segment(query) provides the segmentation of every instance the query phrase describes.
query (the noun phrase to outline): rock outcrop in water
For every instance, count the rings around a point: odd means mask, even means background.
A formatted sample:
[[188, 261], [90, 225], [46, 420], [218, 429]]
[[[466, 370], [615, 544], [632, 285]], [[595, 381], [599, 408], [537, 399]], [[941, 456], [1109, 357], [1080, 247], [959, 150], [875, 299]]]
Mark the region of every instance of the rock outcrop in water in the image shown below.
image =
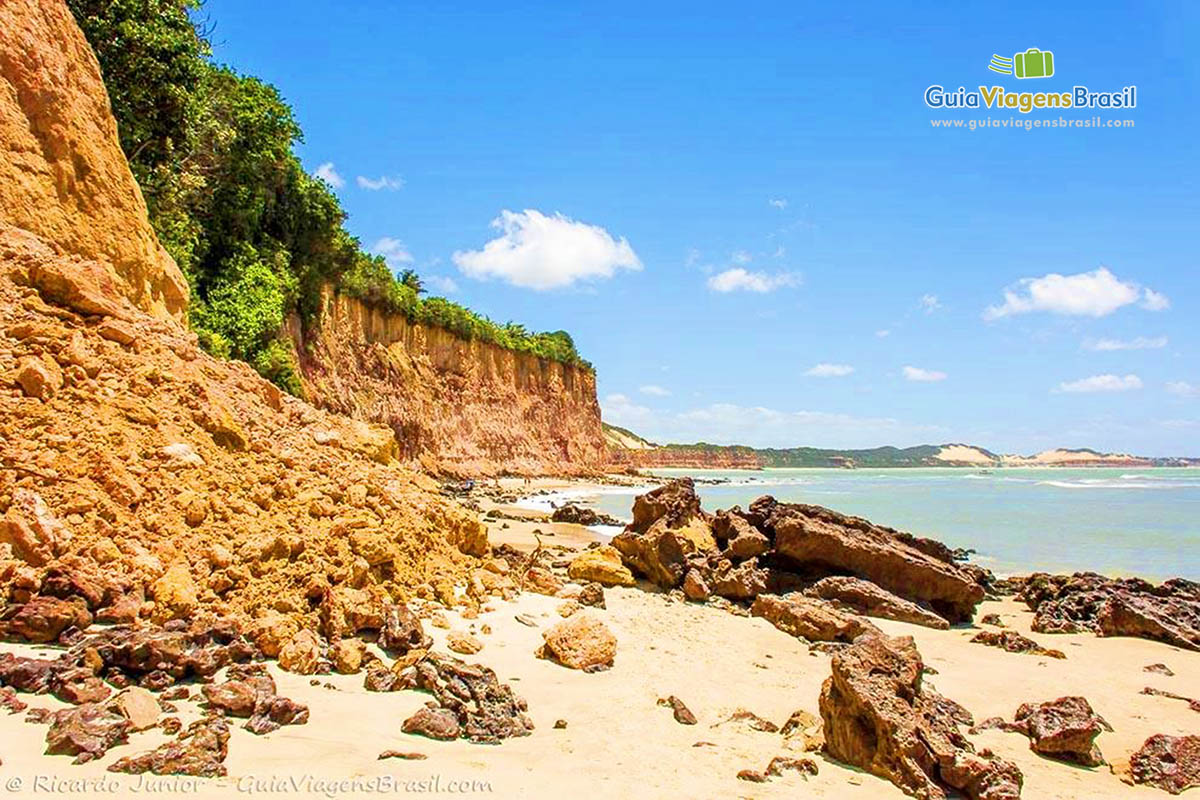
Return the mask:
[[813, 598], [809, 603], [835, 603], [852, 611], [939, 627], [969, 620], [985, 594], [988, 574], [976, 566], [960, 563], [957, 554], [939, 542], [919, 538], [817, 506], [779, 503], [771, 497], [758, 498], [747, 511], [735, 508], [709, 515], [702, 510], [691, 479], [675, 480], [634, 500], [633, 522], [611, 542], [634, 572], [667, 589], [681, 587], [690, 600], [704, 600], [713, 595], [736, 601], [751, 601], [762, 594], [782, 594], [803, 590]]

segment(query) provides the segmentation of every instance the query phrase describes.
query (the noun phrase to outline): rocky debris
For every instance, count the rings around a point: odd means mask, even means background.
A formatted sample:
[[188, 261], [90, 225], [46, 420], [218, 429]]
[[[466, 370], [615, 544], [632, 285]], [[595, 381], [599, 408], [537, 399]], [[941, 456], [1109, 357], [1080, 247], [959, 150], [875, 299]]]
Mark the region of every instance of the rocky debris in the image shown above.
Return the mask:
[[228, 774], [224, 764], [228, 751], [229, 728], [226, 721], [219, 717], [206, 717], [192, 723], [173, 740], [165, 743], [151, 751], [135, 756], [122, 758], [108, 767], [108, 771], [132, 774], [152, 773], [158, 775], [184, 775], [198, 777], [223, 777]]
[[10, 714], [16, 714], [25, 711], [29, 706], [19, 699], [16, 694], [15, 690], [8, 686], [0, 686], [0, 707]]
[[521, 588], [532, 592], [549, 596], [556, 596], [564, 589], [564, 582], [548, 569], [540, 566], [531, 566], [524, 573]]
[[1134, 783], [1152, 786], [1174, 794], [1179, 794], [1190, 788], [1200, 786], [1200, 735], [1176, 736], [1157, 734], [1148, 738], [1141, 747], [1130, 759], [1130, 776]]
[[387, 750], [380, 753], [377, 758], [379, 760], [393, 759], [408, 760], [424, 760], [428, 758], [426, 754], [415, 752], [410, 752], [394, 750]]
[[10, 545], [16, 558], [35, 567], [43, 566], [62, 553], [71, 538], [69, 531], [50, 511], [40, 495], [29, 489], [19, 487], [13, 490], [12, 501], [3, 519], [0, 519], [0, 544]]
[[784, 632], [814, 642], [838, 642], [849, 643], [865, 633], [879, 633], [878, 629], [865, 618], [842, 611], [832, 603], [799, 595], [789, 595], [785, 597], [763, 594], [756, 598], [751, 608], [751, 615], [763, 618]]
[[776, 733], [781, 730], [776, 724], [748, 710], [738, 708], [729, 717], [713, 725], [714, 728], [728, 724], [735, 724], [744, 725], [754, 731], [766, 733]]
[[177, 621], [166, 627], [146, 626], [116, 626], [88, 634], [71, 647], [68, 655], [82, 664], [85, 659], [94, 659], [96, 666], [110, 679], [119, 674], [133, 681], [156, 684], [162, 689], [188, 678], [208, 678], [224, 667], [249, 660], [259, 652], [241, 633], [240, 625], [230, 620], [198, 620], [190, 628]]
[[712, 591], [699, 569], [693, 568], [688, 570], [685, 575], [682, 587], [683, 592], [687, 599], [697, 602], [705, 602], [712, 596]]
[[361, 670], [366, 654], [366, 648], [364, 643], [357, 639], [345, 639], [332, 644], [330, 648], [330, 658], [336, 671], [341, 674], [356, 674]]
[[883, 589], [875, 584], [858, 578], [843, 576], [831, 576], [818, 581], [805, 591], [806, 595], [837, 602], [862, 615], [899, 621], [942, 630], [950, 628], [947, 620], [933, 612]]
[[1132, 636], [1160, 641], [1189, 650], [1200, 650], [1200, 583], [1178, 578], [1156, 585], [1138, 578], [1112, 579], [1093, 573], [1076, 573], [1070, 576], [1037, 573], [1025, 579], [1018, 597], [1035, 612], [1033, 630], [1046, 633], [1070, 633], [1093, 632], [1102, 636]]
[[1169, 677], [1174, 676], [1175, 673], [1166, 665], [1162, 663], [1155, 663], [1143, 667], [1143, 671], [1153, 673], [1161, 674]]
[[63, 632], [69, 628], [85, 629], [92, 624], [92, 616], [88, 611], [85, 603], [77, 599], [70, 601], [53, 597], [37, 596], [20, 605], [10, 608], [11, 616], [6, 612], [0, 616], [0, 636], [10, 639], [22, 640], [34, 643], [47, 643], [56, 641]]
[[557, 719], [552, 727], [557, 730], [562, 730], [567, 728], [568, 724], [566, 720], [562, 719]]
[[995, 613], [987, 613], [980, 620], [981, 624], [989, 625], [1002, 628], [1006, 627], [999, 614]]
[[76, 668], [74, 663], [65, 658], [50, 660], [16, 656], [11, 653], [0, 653], [0, 683], [17, 691], [40, 694], [50, 693], [59, 685], [64, 675]]
[[767, 777], [761, 772], [749, 769], [743, 769], [737, 773], [737, 778], [744, 781], [758, 783], [763, 783], [767, 781]]
[[483, 649], [483, 644], [475, 637], [467, 633], [459, 631], [451, 631], [447, 636], [447, 648], [453, 652], [466, 655], [473, 655]]
[[797, 709], [779, 730], [786, 741], [798, 740], [802, 750], [808, 752], [813, 752], [822, 750], [824, 746], [824, 735], [822, 722], [819, 717], [803, 709]]
[[659, 698], [656, 705], [668, 707], [672, 709], [675, 721], [684, 725], [693, 725], [697, 724], [697, 720], [695, 716], [688, 708], [681, 699], [674, 695], [671, 695], [665, 698]]
[[112, 747], [126, 742], [132, 726], [128, 720], [94, 703], [87, 703], [71, 708], [54, 712], [46, 736], [46, 755], [75, 755], [74, 763], [83, 763], [102, 756]]
[[606, 601], [603, 587], [599, 583], [593, 582], [584, 585], [579, 594], [577, 600], [581, 605], [595, 608], [606, 609]]
[[1190, 709], [1194, 711], [1200, 712], [1200, 700], [1192, 698], [1168, 691], [1145, 686], [1140, 693], [1146, 695], [1159, 696], [1182, 701], [1188, 703]]
[[611, 666], [614, 662], [617, 646], [617, 639], [603, 622], [591, 614], [579, 613], [542, 632], [544, 643], [537, 653], [538, 657], [551, 659], [569, 668], [590, 671]]
[[575, 599], [569, 599], [557, 607], [556, 612], [560, 617], [567, 618], [582, 610], [583, 606]]
[[609, 526], [618, 526], [622, 523], [611, 516], [599, 513], [592, 509], [572, 503], [568, 503], [554, 509], [551, 515], [551, 521], [588, 526], [604, 525]]
[[770, 777], [782, 777], [786, 771], [795, 771], [804, 776], [817, 775], [819, 771], [817, 763], [812, 758], [798, 758], [778, 756], [772, 759], [765, 771], [766, 775]]
[[574, 581], [582, 583], [596, 582], [604, 586], [631, 586], [636, 583], [633, 574], [622, 562], [620, 552], [611, 546], [605, 545], [582, 552], [572, 560], [568, 568], [568, 576]]
[[636, 498], [633, 509], [633, 522], [612, 540], [612, 546], [617, 549], [628, 567], [663, 588], [676, 588], [684, 578], [690, 555], [717, 550], [708, 516], [700, 510], [700, 502], [691, 479], [683, 477]]
[[1058, 659], [1065, 659], [1066, 655], [1062, 651], [1044, 648], [1035, 641], [1014, 631], [1005, 630], [1003, 631], [982, 631], [971, 638], [971, 642], [999, 648], [1012, 653], [1023, 653], [1050, 657]]
[[302, 629], [296, 633], [280, 651], [278, 657], [278, 662], [281, 669], [301, 675], [311, 675], [317, 672], [321, 662], [321, 641], [315, 633], [308, 629]]
[[1069, 696], [1036, 705], [1024, 704], [1016, 711], [1014, 723], [1006, 729], [1022, 732], [1030, 738], [1030, 746], [1033, 751], [1054, 758], [1086, 766], [1098, 766], [1105, 763], [1099, 748], [1093, 741], [1103, 730], [1113, 730], [1104, 719], [1095, 713], [1086, 699], [1078, 696]]
[[824, 683], [819, 704], [829, 756], [888, 780], [910, 795], [931, 800], [944, 800], [948, 790], [958, 790], [973, 800], [1012, 800], [1019, 797], [1023, 778], [1017, 766], [998, 758], [988, 759], [975, 754], [973, 747], [957, 728], [969, 717], [962, 708], [922, 686], [923, 664], [912, 638], [871, 635], [832, 655], [832, 676]]
[[[453, 738], [462, 737], [474, 742], [493, 743], [509, 738], [530, 735], [534, 726], [526, 715], [527, 705], [508, 685], [499, 683], [493, 670], [479, 665], [472, 665], [448, 656], [429, 654], [407, 670], [405, 679], [412, 687], [432, 693], [434, 700], [427, 710], [434, 713], [421, 715], [422, 719], [411, 724], [421, 726], [420, 734], [431, 735], [434, 731], [445, 735], [454, 729], [447, 722], [453, 720], [458, 729]], [[405, 722], [405, 731], [409, 732], [411, 719]]]
[[378, 645], [389, 653], [395, 655], [404, 655], [413, 650], [428, 649], [432, 642], [431, 638], [425, 633], [421, 621], [405, 604], [393, 604], [388, 606], [384, 612], [383, 623], [379, 633]]

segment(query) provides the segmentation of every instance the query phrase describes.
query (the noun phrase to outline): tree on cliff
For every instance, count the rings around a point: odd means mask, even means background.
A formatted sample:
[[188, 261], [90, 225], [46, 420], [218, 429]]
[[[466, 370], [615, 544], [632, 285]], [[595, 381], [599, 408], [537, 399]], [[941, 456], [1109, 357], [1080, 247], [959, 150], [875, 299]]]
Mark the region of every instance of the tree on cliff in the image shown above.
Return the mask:
[[306, 172], [292, 148], [303, 136], [290, 107], [273, 86], [210, 61], [211, 48], [196, 20], [200, 0], [66, 0], [98, 58], [116, 118], [122, 147], [146, 198], [152, 226], [187, 278], [191, 289], [191, 322], [205, 348], [217, 355], [244, 359], [286, 390], [298, 394], [301, 388], [290, 343], [282, 335], [283, 322], [294, 312], [307, 326], [318, 321], [322, 288], [325, 284], [415, 321], [446, 328], [463, 337], [481, 339], [569, 363], [584, 364], [573, 346], [527, 334], [514, 338], [491, 321], [443, 298], [422, 299], [423, 286], [416, 273], [408, 269], [397, 278], [380, 257], [367, 254], [344, 227], [346, 215], [329, 185]]

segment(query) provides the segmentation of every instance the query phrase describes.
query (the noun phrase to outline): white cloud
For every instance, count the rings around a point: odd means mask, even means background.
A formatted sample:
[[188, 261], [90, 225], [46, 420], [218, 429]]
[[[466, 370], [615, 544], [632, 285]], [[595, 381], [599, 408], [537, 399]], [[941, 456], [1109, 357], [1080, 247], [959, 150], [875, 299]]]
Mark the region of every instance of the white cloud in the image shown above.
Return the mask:
[[1073, 381], [1060, 383], [1054, 392], [1061, 393], [1083, 393], [1120, 392], [1141, 389], [1143, 385], [1142, 381], [1137, 375], [1129, 374], [1122, 377], [1112, 374], [1101, 374]]
[[1140, 336], [1130, 340], [1121, 340], [1104, 338], [1085, 340], [1083, 344], [1084, 349], [1101, 352], [1152, 349], [1160, 349], [1166, 347], [1169, 339], [1165, 336], [1150, 338]]
[[888, 329], [880, 329], [875, 332], [875, 336], [878, 338], [886, 338], [891, 335], [891, 331]]
[[640, 270], [643, 265], [625, 238], [616, 239], [604, 228], [575, 221], [561, 214], [547, 216], [536, 210], [517, 212], [505, 210], [490, 225], [501, 231], [501, 235], [486, 243], [481, 250], [454, 252], [453, 261], [465, 275], [482, 280], [499, 278], [519, 287], [544, 290], [569, 286], [577, 281], [611, 277], [619, 269]]
[[643, 394], [660, 397], [664, 397], [672, 395], [670, 391], [658, 385], [648, 384], [640, 387], [639, 391]]
[[930, 294], [924, 294], [919, 301], [919, 306], [926, 314], [930, 314], [942, 307], [939, 299], [936, 295]]
[[702, 441], [724, 444], [741, 444], [758, 447], [785, 447], [803, 445], [823, 447], [875, 447], [884, 441], [904, 446], [939, 439], [947, 434], [945, 429], [935, 426], [911, 424], [890, 418], [872, 418], [817, 411], [783, 411], [762, 407], [747, 407], [730, 404], [714, 404], [678, 412], [656, 411], [635, 403], [624, 394], [611, 394], [601, 400], [603, 420], [627, 428], [652, 441], [683, 443]]
[[768, 200], [769, 205], [777, 209], [783, 210], [787, 208], [788, 204], [788, 200], [784, 198], [773, 198]]
[[342, 188], [345, 184], [345, 180], [336, 170], [333, 162], [326, 162], [319, 165], [313, 174], [317, 177], [323, 179], [333, 188]]
[[1038, 278], [1025, 278], [1004, 292], [1004, 303], [988, 307], [982, 316], [989, 321], [1008, 316], [1039, 311], [1066, 315], [1102, 317], [1143, 298], [1142, 307], [1152, 310], [1161, 310], [1170, 305], [1165, 296], [1149, 289], [1144, 290], [1135, 282], [1120, 280], [1104, 266], [1093, 271], [1066, 276], [1054, 272]]
[[749, 264], [752, 259], [752, 257], [750, 253], [744, 250], [733, 251], [730, 257], [731, 261], [736, 264], [743, 265]]
[[909, 381], [918, 382], [939, 382], [944, 380], [948, 377], [945, 372], [920, 368], [912, 366], [904, 366], [902, 371], [905, 379]]
[[761, 293], [767, 293], [780, 288], [800, 286], [802, 280], [798, 274], [787, 272], [771, 274], [763, 272], [752, 272], [739, 267], [726, 270], [710, 277], [707, 282], [708, 287], [715, 292], [727, 293], [740, 290]]
[[391, 237], [383, 237], [377, 241], [371, 249], [372, 254], [383, 255], [389, 266], [395, 269], [410, 264], [414, 261], [413, 257], [401, 241]]
[[403, 187], [405, 183], [402, 178], [396, 177], [381, 176], [377, 179], [372, 179], [361, 175], [356, 177], [356, 182], [359, 187], [370, 191], [389, 190], [393, 191], [398, 190]]
[[804, 375], [812, 377], [819, 377], [823, 378], [832, 377], [843, 377], [849, 375], [854, 372], [854, 367], [842, 364], [820, 363], [807, 370]]
[[1169, 393], [1184, 397], [1195, 397], [1200, 396], [1200, 386], [1183, 381], [1171, 381], [1166, 384], [1166, 389]]
[[444, 294], [451, 294], [459, 292], [459, 285], [450, 277], [437, 275], [430, 275], [423, 279], [429, 286]]
[[1170, 308], [1170, 300], [1166, 295], [1147, 288], [1143, 292], [1142, 308], [1151, 311], [1161, 311]]

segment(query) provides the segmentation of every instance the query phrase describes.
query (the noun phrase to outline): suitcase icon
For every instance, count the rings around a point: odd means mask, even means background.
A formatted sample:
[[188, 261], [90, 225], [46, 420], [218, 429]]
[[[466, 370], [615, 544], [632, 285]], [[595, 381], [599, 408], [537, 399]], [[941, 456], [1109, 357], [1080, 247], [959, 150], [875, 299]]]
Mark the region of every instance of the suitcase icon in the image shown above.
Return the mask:
[[1054, 73], [1054, 60], [1052, 51], [1042, 51], [1037, 48], [1030, 48], [1023, 53], [1018, 53], [1014, 55], [1015, 76], [1020, 79], [1052, 77]]

